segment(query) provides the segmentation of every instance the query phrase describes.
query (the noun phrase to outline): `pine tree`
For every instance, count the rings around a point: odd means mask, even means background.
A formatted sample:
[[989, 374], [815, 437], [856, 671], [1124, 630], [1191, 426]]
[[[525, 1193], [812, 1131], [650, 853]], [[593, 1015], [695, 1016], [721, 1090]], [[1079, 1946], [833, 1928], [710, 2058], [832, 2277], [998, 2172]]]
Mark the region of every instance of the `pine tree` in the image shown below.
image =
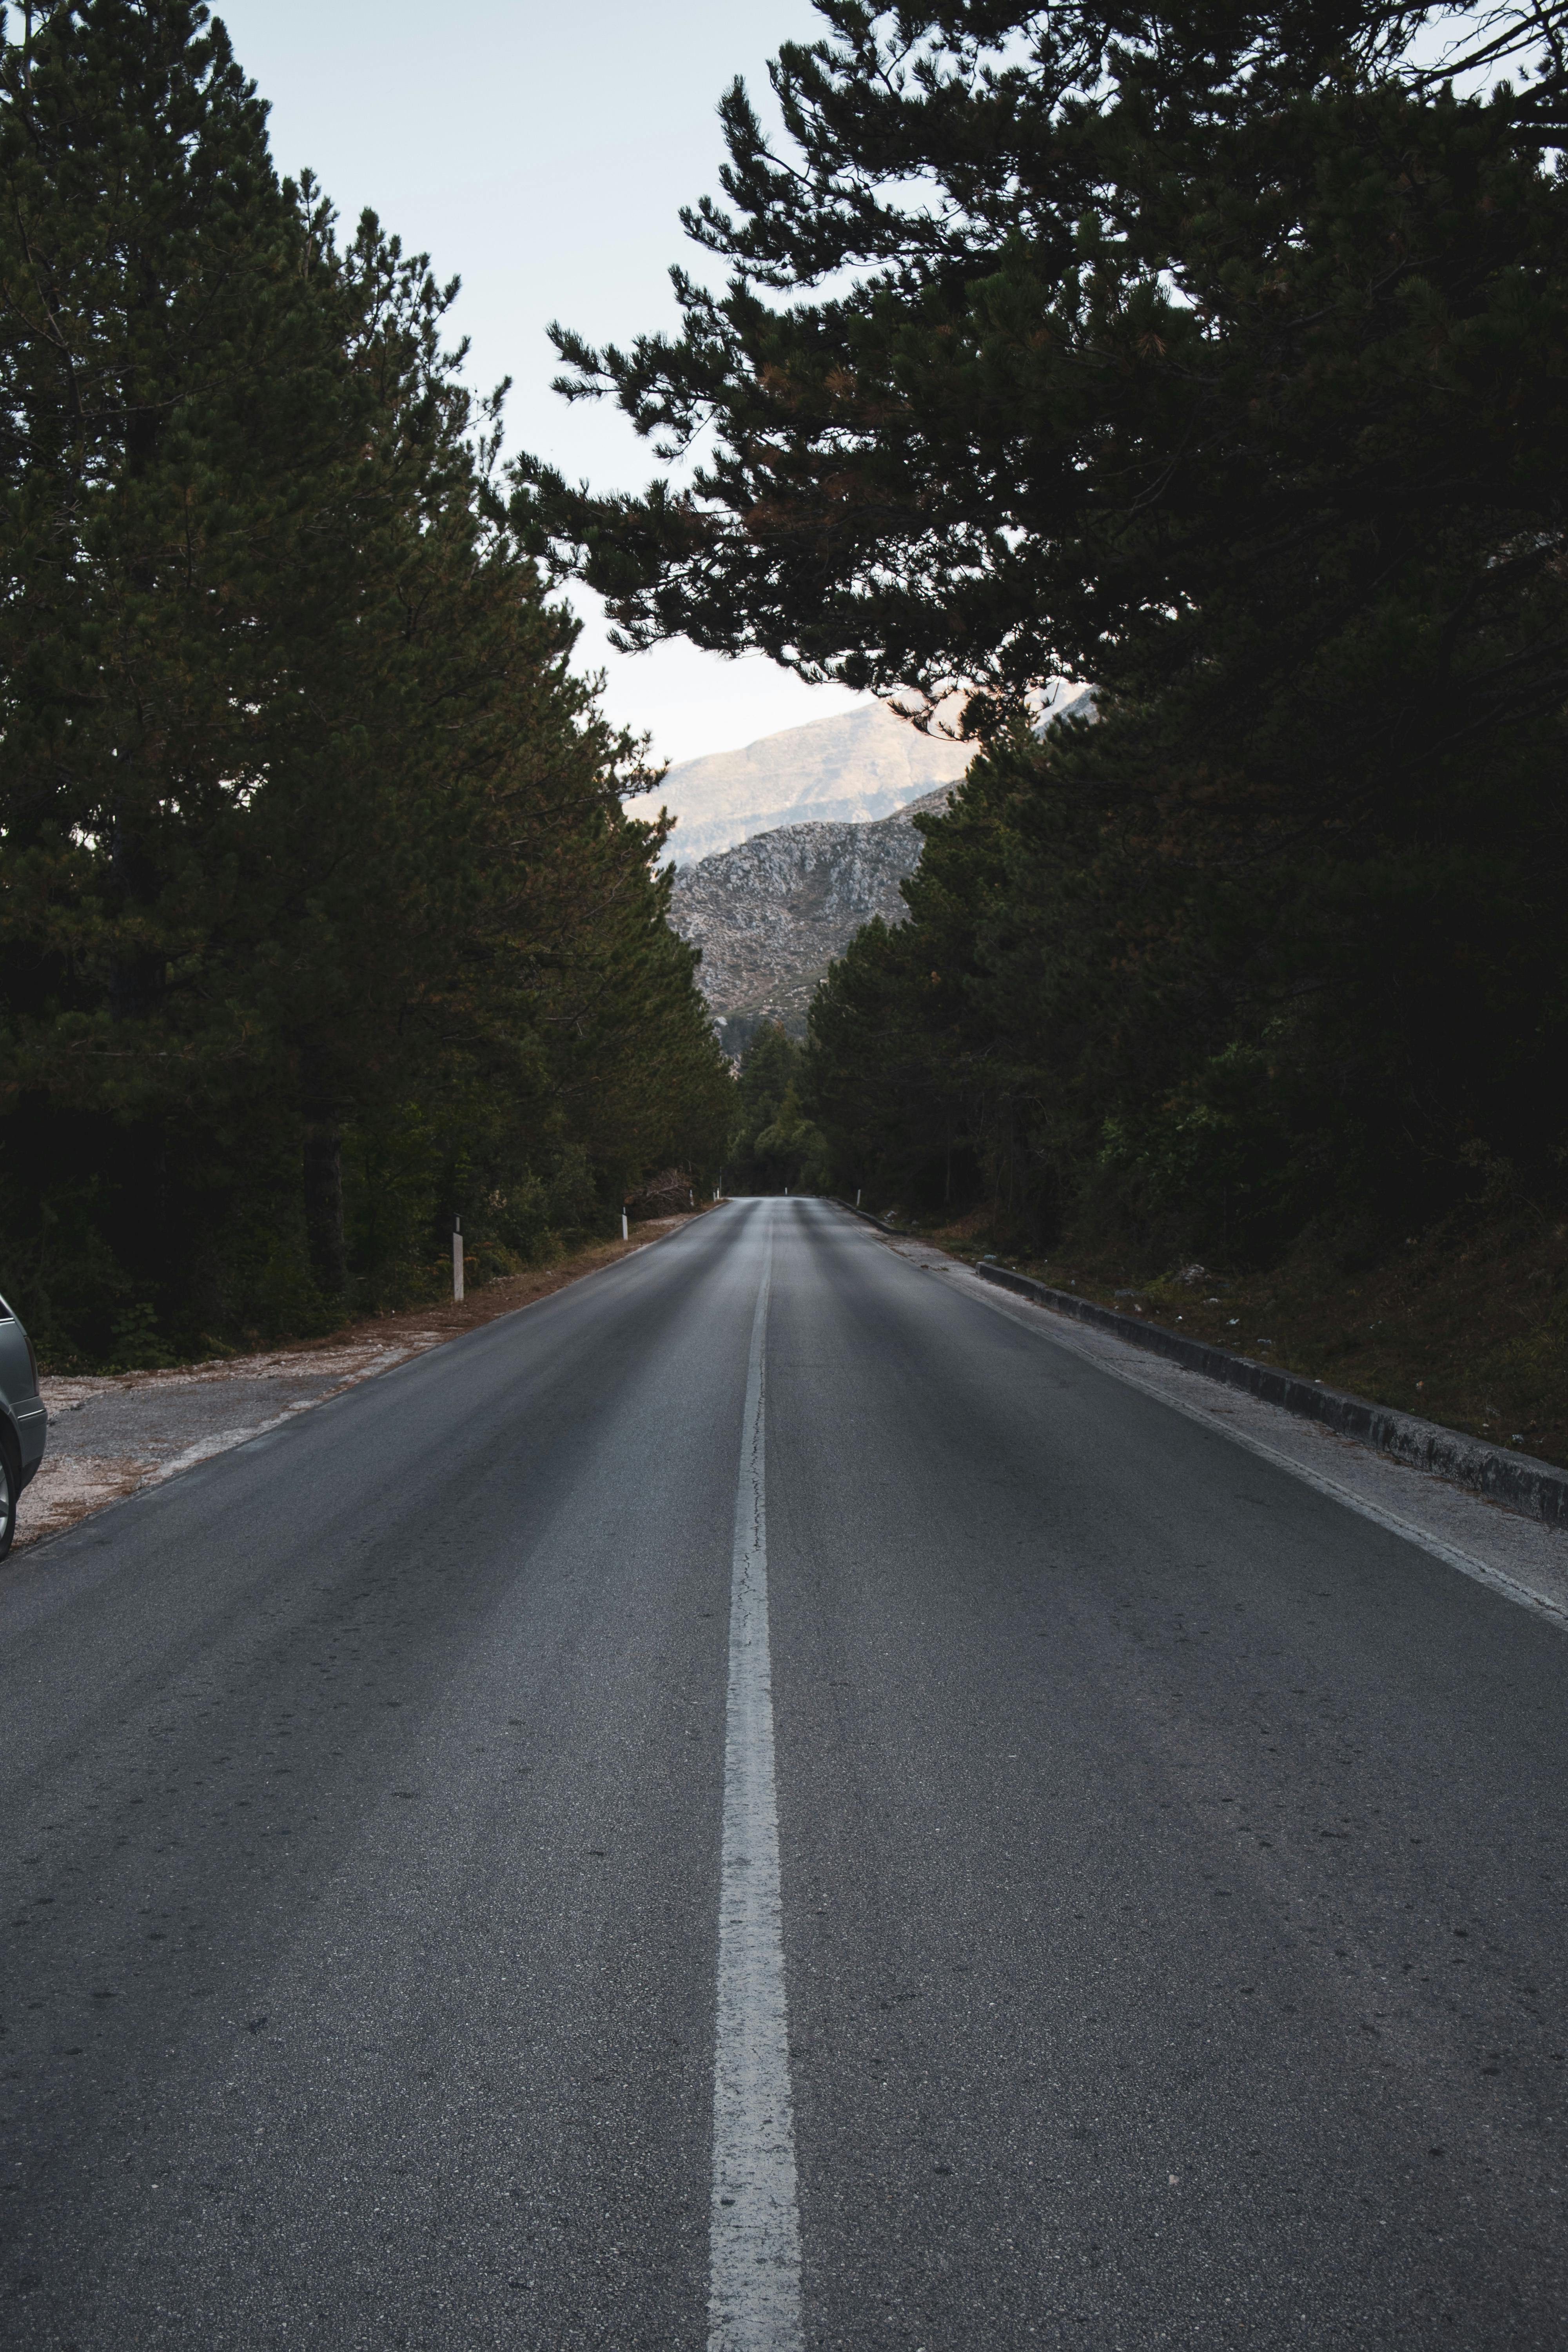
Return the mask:
[[[726, 100], [726, 194], [687, 225], [734, 273], [721, 297], [680, 279], [684, 332], [602, 352], [562, 332], [571, 396], [612, 397], [670, 454], [710, 428], [714, 453], [684, 489], [600, 499], [524, 466], [519, 515], [605, 593], [628, 643], [675, 634], [884, 692], [969, 694], [965, 722], [995, 751], [929, 838], [908, 930], [867, 938], [831, 980], [814, 1018], [814, 1081], [840, 1155], [940, 1198], [956, 1166], [1041, 1230], [1092, 1196], [1172, 1230], [1215, 1213], [1234, 1240], [1267, 1249], [1310, 1216], [1391, 1215], [1452, 1198], [1476, 1150], [1547, 1174], [1563, 1138], [1552, 1072], [1568, 1024], [1559, 902], [1568, 874], [1560, 787], [1568, 646], [1563, 529], [1568, 185], [1553, 162], [1568, 117], [1559, 8], [1447, 26], [1467, 53], [1444, 60], [1436, 13], [1371, 7], [888, 9], [829, 0], [824, 39], [784, 50], [773, 75], [793, 152], [773, 153], [739, 87]], [[1041, 744], [1034, 698], [1061, 672], [1096, 684], [1100, 723]]]
[[3, 544], [0, 947], [5, 1013], [0, 1102], [10, 1282], [42, 1333], [105, 1354], [114, 1322], [183, 1334], [292, 1326], [430, 1280], [443, 1225], [458, 1208], [498, 1265], [600, 1217], [646, 1166], [686, 1160], [717, 1172], [730, 1086], [653, 865], [661, 837], [621, 812], [637, 747], [605, 726], [569, 664], [575, 631], [518, 544], [495, 483], [501, 394], [476, 403], [443, 336], [453, 291], [368, 215], [344, 240], [319, 189], [279, 182], [266, 150], [264, 110], [205, 9], [176, 0], [83, 0], [38, 18], [0, 57], [0, 361], [11, 472]]

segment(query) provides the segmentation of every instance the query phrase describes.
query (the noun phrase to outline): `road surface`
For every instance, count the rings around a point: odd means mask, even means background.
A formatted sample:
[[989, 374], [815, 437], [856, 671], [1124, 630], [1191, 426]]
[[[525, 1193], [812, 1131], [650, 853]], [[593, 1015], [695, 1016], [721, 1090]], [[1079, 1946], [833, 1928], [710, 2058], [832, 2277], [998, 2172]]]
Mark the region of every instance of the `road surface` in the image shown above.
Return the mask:
[[220, 2347], [1542, 2347], [1568, 2343], [1565, 1864], [1568, 1638], [1545, 1621], [906, 1260], [826, 1203], [731, 1203], [662, 1244], [106, 1513], [0, 1572], [0, 1848], [5, 1853], [0, 2344], [82, 2352]]

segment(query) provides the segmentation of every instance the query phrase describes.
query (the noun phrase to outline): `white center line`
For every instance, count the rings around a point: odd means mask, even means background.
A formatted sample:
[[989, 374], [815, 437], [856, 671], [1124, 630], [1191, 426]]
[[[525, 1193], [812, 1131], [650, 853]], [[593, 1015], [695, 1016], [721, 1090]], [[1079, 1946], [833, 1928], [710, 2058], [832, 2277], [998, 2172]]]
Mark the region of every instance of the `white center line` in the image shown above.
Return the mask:
[[773, 1247], [771, 1225], [751, 1338], [735, 1519], [731, 1609], [717, 1992], [709, 2324], [709, 2352], [803, 2352], [799, 2220], [787, 2038], [766, 1570], [764, 1479], [765, 1343]]

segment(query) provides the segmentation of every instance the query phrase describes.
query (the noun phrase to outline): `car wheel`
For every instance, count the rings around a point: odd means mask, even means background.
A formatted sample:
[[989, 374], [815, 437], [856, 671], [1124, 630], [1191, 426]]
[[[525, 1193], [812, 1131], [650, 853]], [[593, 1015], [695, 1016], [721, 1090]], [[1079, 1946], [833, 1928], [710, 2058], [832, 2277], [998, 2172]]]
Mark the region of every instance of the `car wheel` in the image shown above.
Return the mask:
[[19, 1480], [10, 1459], [7, 1447], [0, 1444], [0, 1560], [10, 1551], [15, 1533], [19, 1489]]

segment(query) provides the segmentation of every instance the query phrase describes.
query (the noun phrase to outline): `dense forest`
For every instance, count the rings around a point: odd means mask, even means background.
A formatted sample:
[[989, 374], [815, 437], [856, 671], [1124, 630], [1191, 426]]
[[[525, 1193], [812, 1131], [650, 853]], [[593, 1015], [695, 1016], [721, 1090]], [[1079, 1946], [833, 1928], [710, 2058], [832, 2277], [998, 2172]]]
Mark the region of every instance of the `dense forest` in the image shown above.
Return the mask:
[[[825, 1133], [833, 1182], [931, 1210], [982, 1204], [1034, 1247], [1099, 1223], [1156, 1261], [1185, 1250], [1259, 1262], [1315, 1230], [1368, 1247], [1483, 1194], [1563, 1202], [1568, 1143], [1568, 811], [1563, 792], [1568, 662], [1568, 25], [1560, 7], [1457, 16], [1368, 0], [1167, 8], [953, 5], [896, 10], [825, 0], [823, 38], [783, 49], [772, 71], [786, 141], [771, 142], [741, 85], [724, 99], [725, 194], [687, 215], [687, 230], [731, 273], [721, 294], [677, 274], [684, 331], [601, 352], [561, 331], [568, 394], [614, 399], [666, 455], [705, 438], [703, 464], [633, 499], [576, 493], [541, 465], [520, 469], [517, 523], [604, 590], [630, 644], [674, 633], [888, 694], [974, 737], [978, 757], [947, 814], [930, 819], [906, 924], [863, 931], [820, 992], [795, 1098]], [[1092, 684], [1096, 719], [1041, 724], [1052, 679]]]
[[50, 1360], [137, 1364], [245, 1339], [325, 1328], [346, 1313], [429, 1293], [457, 1213], [479, 1278], [553, 1251], [563, 1234], [617, 1229], [620, 1200], [648, 1171], [674, 1164], [717, 1178], [734, 1094], [656, 873], [659, 831], [626, 820], [619, 795], [647, 781], [569, 665], [575, 628], [518, 541], [498, 479], [501, 397], [475, 401], [442, 326], [453, 293], [371, 215], [343, 236], [321, 189], [276, 175], [261, 102], [205, 8], [172, 0], [74, 0], [32, 10], [0, 54], [0, 437], [5, 442], [4, 596], [0, 603], [0, 1202], [5, 1286]]
[[778, 1022], [763, 1019], [755, 1024], [739, 1064], [734, 1118], [723, 1178], [730, 1192], [738, 1194], [822, 1193], [831, 1187], [833, 1170], [825, 1137], [805, 1108], [806, 1056]]

